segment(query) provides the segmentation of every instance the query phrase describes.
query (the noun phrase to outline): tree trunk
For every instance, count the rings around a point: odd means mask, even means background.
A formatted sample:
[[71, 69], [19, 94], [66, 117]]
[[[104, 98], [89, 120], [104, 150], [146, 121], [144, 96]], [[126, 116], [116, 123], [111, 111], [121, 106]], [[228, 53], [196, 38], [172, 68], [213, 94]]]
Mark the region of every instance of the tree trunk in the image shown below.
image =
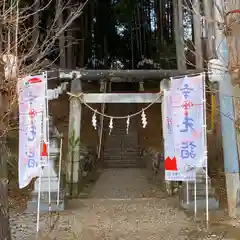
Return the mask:
[[8, 203], [8, 188], [7, 169], [7, 161], [6, 146], [6, 142], [2, 140], [0, 142], [0, 191], [0, 239], [3, 240], [11, 240], [11, 235], [9, 218]]
[[[65, 35], [64, 30], [62, 34], [60, 34], [59, 39], [60, 58], [60, 68], [66, 68], [66, 64], [65, 47]], [[58, 17], [57, 19], [58, 23], [58, 30], [60, 31], [63, 27], [63, 9], [62, 5], [63, 5], [61, 0], [59, 0], [57, 1], [58, 7], [57, 5], [56, 13]]]
[[4, 64], [1, 60], [0, 67], [0, 124], [1, 122], [0, 129], [0, 239], [3, 240], [10, 240], [11, 238], [10, 225], [9, 221], [8, 206], [8, 181], [7, 176], [8, 178], [7, 167], [7, 159], [8, 155], [7, 154], [6, 135], [5, 131], [6, 127], [6, 122], [8, 118], [7, 116], [4, 122], [3, 117], [7, 112], [9, 108], [7, 92], [5, 91], [5, 87], [7, 87], [5, 79], [5, 73]]
[[[73, 28], [72, 30], [73, 26], [73, 23], [71, 23], [71, 24], [67, 30], [67, 64], [66, 64], [68, 69], [73, 69], [73, 63], [74, 65], [73, 56]], [[68, 13], [68, 15], [70, 15], [72, 10], [71, 11], [71, 6], [69, 6]]]
[[9, 221], [8, 208], [8, 180], [5, 178], [0, 178], [0, 223], [1, 221], [0, 228], [0, 239], [6, 240], [10, 240], [11, 238], [11, 234]]

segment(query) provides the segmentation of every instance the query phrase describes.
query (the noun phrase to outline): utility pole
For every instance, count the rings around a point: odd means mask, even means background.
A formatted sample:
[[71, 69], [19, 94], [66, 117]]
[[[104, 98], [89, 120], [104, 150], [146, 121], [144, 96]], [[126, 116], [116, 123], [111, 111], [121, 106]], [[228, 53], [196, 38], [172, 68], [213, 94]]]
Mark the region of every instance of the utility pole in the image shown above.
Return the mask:
[[218, 81], [219, 85], [219, 97], [220, 101], [221, 121], [221, 126], [223, 143], [224, 159], [224, 166], [226, 182], [227, 193], [228, 207], [229, 217], [237, 217], [237, 204], [239, 184], [239, 169], [238, 154], [237, 145], [236, 130], [234, 120], [233, 94], [232, 82], [228, 67], [229, 61], [229, 49], [228, 45], [227, 38], [224, 31], [225, 23], [223, 18], [225, 11], [225, 0], [216, 0], [214, 5], [215, 25], [215, 42], [217, 59], [210, 60], [209, 62], [212, 67], [213, 71], [212, 81]]

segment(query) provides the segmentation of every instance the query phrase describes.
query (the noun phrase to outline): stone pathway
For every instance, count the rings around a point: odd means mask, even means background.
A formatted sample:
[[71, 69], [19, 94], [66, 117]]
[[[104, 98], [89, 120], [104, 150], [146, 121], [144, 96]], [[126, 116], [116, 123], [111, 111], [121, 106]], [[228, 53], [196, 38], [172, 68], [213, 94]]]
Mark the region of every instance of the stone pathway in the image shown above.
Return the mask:
[[[196, 234], [193, 238], [192, 231], [196, 228], [184, 212], [175, 206], [176, 199], [167, 197], [159, 188], [149, 183], [146, 179], [146, 173], [144, 169], [108, 169], [103, 171], [99, 179], [89, 195], [89, 199], [73, 200], [69, 201], [69, 209], [60, 214], [58, 223], [49, 235], [44, 237], [45, 233], [49, 230], [49, 218], [48, 214], [42, 215], [41, 220], [42, 239], [55, 239], [68, 240], [72, 239], [93, 240], [144, 240], [157, 239], [155, 240], [208, 239]], [[36, 214], [23, 214], [16, 216], [16, 214], [12, 214], [12, 225], [13, 239], [22, 239], [27, 240], [36, 239], [35, 235], [36, 223]], [[223, 238], [215, 238], [212, 234], [210, 239], [225, 239]]]
[[147, 181], [147, 173], [146, 169], [141, 168], [137, 168], [129, 169], [130, 168], [122, 169], [117, 168], [115, 169], [105, 169], [101, 175], [99, 179], [93, 188], [91, 194], [90, 192], [89, 198], [105, 198], [110, 199], [115, 198], [119, 199], [132, 198], [141, 198], [158, 197], [160, 198], [165, 195], [163, 194], [162, 190]]

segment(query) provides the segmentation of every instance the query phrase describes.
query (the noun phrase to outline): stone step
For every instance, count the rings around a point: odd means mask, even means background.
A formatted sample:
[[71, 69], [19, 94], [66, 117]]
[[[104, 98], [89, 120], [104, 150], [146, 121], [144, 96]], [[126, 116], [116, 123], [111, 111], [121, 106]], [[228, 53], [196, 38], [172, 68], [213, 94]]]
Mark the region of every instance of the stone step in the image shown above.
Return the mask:
[[138, 145], [138, 139], [137, 137], [131, 138], [133, 139], [127, 138], [121, 138], [117, 137], [119, 138], [115, 137], [117, 138], [111, 138], [105, 139], [105, 145], [108, 144], [110, 144], [114, 142], [114, 143], [119, 144], [127, 144], [136, 145], [134, 146]]
[[141, 163], [137, 164], [128, 164], [118, 163], [120, 164], [116, 163], [105, 163], [104, 161], [104, 167], [111, 168], [136, 168], [145, 167], [145, 165], [143, 164], [139, 164]]
[[107, 161], [107, 160], [109, 161], [113, 160], [111, 161], [116, 160], [122, 161], [121, 160], [123, 159], [120, 157], [116, 157], [112, 156], [114, 157], [110, 156], [104, 156], [105, 161]]
[[126, 144], [120, 143], [115, 143], [113, 142], [109, 143], [111, 142], [107, 143], [105, 141], [104, 147], [105, 145], [105, 149], [116, 149], [114, 148], [122, 149], [137, 149], [138, 147], [138, 143], [135, 143], [135, 144], [132, 142], [127, 144], [125, 143]]
[[138, 150], [134, 148], [128, 148], [116, 147], [115, 145], [115, 148], [107, 148], [107, 149], [105, 148], [103, 152], [108, 154], [109, 153], [118, 154], [133, 153], [138, 153], [140, 156], [140, 150]]
[[124, 154], [120, 152], [119, 151], [119, 155], [117, 152], [113, 153], [112, 153], [108, 152], [110, 153], [105, 153], [102, 155], [106, 158], [125, 158], [123, 159], [127, 158], [131, 159], [132, 158], [136, 158], [140, 159], [140, 157], [139, 153], [132, 153], [134, 152], [130, 153], [124, 153]]
[[[117, 124], [113, 124], [113, 129], [120, 130], [125, 130], [126, 133], [126, 123], [122, 124], [123, 125], [119, 124], [115, 125]], [[133, 128], [133, 124], [135, 123], [131, 123], [132, 125], [132, 127], [129, 127], [129, 132], [133, 132], [137, 129], [134, 127]], [[109, 129], [109, 125], [108, 123], [105, 127], [104, 125], [104, 129], [107, 129], [105, 130]]]
[[121, 136], [119, 133], [118, 136], [116, 136], [105, 138], [105, 141], [108, 142], [114, 141], [125, 142], [134, 141], [134, 142], [139, 138], [136, 136], [127, 137]]
[[[105, 138], [103, 154], [104, 158], [104, 165], [107, 167], [114, 167], [118, 168], [125, 167], [138, 167], [141, 165], [143, 165], [140, 156], [138, 136], [137, 129], [134, 127], [137, 126], [137, 122], [133, 119], [130, 126], [128, 134], [126, 134], [126, 120], [117, 120], [113, 122], [113, 127], [112, 134], [108, 135], [109, 131], [108, 127], [109, 123], [108, 121], [104, 122], [104, 128]], [[119, 105], [121, 109], [116, 106], [111, 105], [107, 105], [106, 113], [110, 115], [119, 115], [119, 111], [123, 116], [132, 113], [130, 112], [135, 112], [135, 105]]]
[[119, 166], [123, 165], [121, 166], [128, 165], [126, 166], [133, 165], [137, 165], [135, 166], [143, 164], [139, 162], [140, 163], [136, 162], [130, 162], [116, 161], [104, 161], [104, 164], [106, 164], [110, 166], [110, 165], [114, 165], [115, 167], [115, 165]]
[[122, 158], [124, 157], [120, 157], [114, 156], [115, 157], [108, 156], [104, 156], [105, 161], [117, 161], [121, 162], [126, 161], [130, 161], [134, 162], [141, 161], [141, 160], [138, 156], [134, 157], [126, 157]]
[[105, 157], [104, 160], [105, 161], [113, 161], [118, 162], [116, 161], [121, 162], [138, 162], [143, 160], [139, 158], [128, 158], [130, 157], [121, 158], [111, 157], [113, 158], [109, 157]]
[[119, 126], [117, 127], [113, 125], [113, 128], [111, 134], [109, 135], [109, 128], [108, 126], [103, 129], [104, 132], [108, 133], [108, 136], [113, 136], [117, 134], [115, 133], [118, 132], [125, 133], [126, 136], [135, 135], [137, 134], [137, 129], [129, 128], [128, 133], [127, 135], [126, 130], [127, 130], [125, 125], [123, 126]]
[[126, 136], [137, 136], [138, 134], [137, 130], [131, 129], [130, 131], [130, 128], [127, 135], [126, 130], [126, 128], [124, 127], [121, 127], [117, 128], [113, 128], [111, 133], [109, 136], [109, 128], [103, 130], [107, 133], [108, 138], [109, 137], [118, 135], [115, 133], [122, 133], [122, 136], [126, 135], [124, 136], [128, 137]]
[[[210, 197], [212, 198], [209, 198], [208, 202], [208, 206], [209, 210], [214, 210], [219, 209], [219, 204], [218, 200], [215, 200], [217, 199]], [[181, 207], [189, 211], [194, 211], [195, 207], [195, 201], [189, 201], [189, 203], [185, 202], [181, 202]], [[206, 200], [204, 199], [197, 199], [196, 201], [197, 211], [202, 211], [206, 209]]]
[[[105, 146], [104, 152], [110, 152], [119, 151], [123, 151], [123, 148], [122, 147], [114, 146], [116, 147], [108, 148], [110, 147], [106, 148]], [[140, 152], [139, 148], [135, 146], [136, 147], [128, 147], [124, 148], [125, 152], [137, 152], [141, 153]]]
[[106, 145], [105, 148], [103, 152], [106, 153], [115, 153], [119, 154], [126, 153], [136, 153], [140, 154], [140, 150], [134, 147], [127, 147], [123, 148], [118, 146], [106, 148]]
[[128, 146], [118, 145], [111, 145], [107, 146], [105, 143], [104, 147], [105, 145], [104, 151], [113, 151], [111, 150], [116, 151], [114, 150], [121, 152], [125, 151], [126, 152], [139, 152], [140, 154], [140, 150], [138, 149], [137, 149], [136, 145], [131, 145], [133, 146], [129, 145]]
[[109, 161], [116, 162], [138, 162], [143, 161], [139, 158], [104, 158], [104, 161], [108, 161], [111, 162]]
[[[136, 135], [137, 133], [137, 129], [129, 128], [128, 133], [128, 135], [126, 132], [127, 128], [126, 130], [126, 126], [118, 126], [120, 127], [113, 126], [113, 128], [111, 134], [107, 136], [112, 136], [116, 135], [116, 131], [117, 132], [125, 133], [126, 136]], [[104, 127], [104, 132], [105, 130], [108, 134], [109, 132], [109, 127], [105, 128]]]
[[133, 145], [137, 146], [138, 144], [138, 138], [129, 139], [125, 139], [113, 138], [115, 139], [108, 138], [110, 139], [105, 139], [105, 146], [109, 144], [112, 145], [113, 143], [116, 144], [120, 144], [118, 145], [125, 144], [130, 144], [131, 146], [135, 146]]
[[[196, 196], [196, 198], [199, 199], [205, 199], [206, 197], [206, 193], [204, 192], [198, 193], [197, 191]], [[193, 191], [192, 194], [190, 191], [188, 195], [188, 196], [190, 200], [194, 200], [195, 199], [195, 195]], [[211, 198], [209, 197], [215, 198], [215, 194], [214, 196], [213, 192], [208, 192], [208, 197]], [[187, 200], [187, 196], [185, 192], [185, 195], [184, 193], [185, 197], [183, 196], [182, 200], [183, 199], [185, 201]]]
[[121, 160], [123, 159], [118, 160], [114, 159], [105, 159], [104, 162], [120, 164], [127, 163], [132, 163], [130, 164], [135, 163], [133, 164], [140, 162], [140, 160], [133, 160], [129, 159]]
[[[188, 194], [189, 204], [187, 204], [187, 184], [183, 183], [182, 189], [180, 190], [179, 199], [180, 197], [182, 207], [189, 210], [194, 210], [195, 195], [194, 184], [193, 182], [192, 182], [188, 184]], [[198, 210], [204, 210], [206, 205], [206, 195], [205, 174], [206, 173], [202, 174], [197, 173], [197, 182], [196, 187], [197, 187], [196, 191], [197, 207]], [[208, 190], [209, 208], [210, 210], [219, 208], [219, 203], [215, 196], [215, 191], [212, 187], [210, 178], [208, 178]]]
[[107, 161], [111, 162], [109, 161], [116, 162], [137, 162], [141, 161], [141, 159], [135, 158], [126, 158], [122, 159], [112, 158], [104, 158], [105, 160], [103, 161]]
[[[121, 144], [116, 144], [110, 143], [112, 144], [106, 144], [105, 142], [104, 147], [105, 145], [105, 149], [111, 149], [109, 150], [114, 149], [118, 149], [122, 150], [127, 149], [127, 150], [134, 149], [134, 150], [138, 149], [138, 143], [134, 144], [130, 144], [126, 145], [119, 143]], [[139, 149], [138, 151], [140, 151]]]

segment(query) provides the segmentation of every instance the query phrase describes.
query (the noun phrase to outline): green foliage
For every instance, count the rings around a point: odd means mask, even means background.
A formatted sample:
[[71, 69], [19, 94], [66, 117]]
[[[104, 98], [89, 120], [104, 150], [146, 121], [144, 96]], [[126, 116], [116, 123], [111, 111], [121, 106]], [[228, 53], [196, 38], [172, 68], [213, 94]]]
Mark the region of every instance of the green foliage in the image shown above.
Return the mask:
[[73, 130], [69, 138], [69, 147], [70, 149], [69, 150], [72, 158], [74, 155], [75, 151], [77, 147], [80, 147], [80, 140], [79, 136], [77, 139], [76, 136], [75, 130]]
[[[86, 147], [82, 144], [81, 145], [80, 138], [76, 136], [75, 130], [73, 130], [69, 138], [69, 151], [71, 162], [75, 161], [74, 160], [74, 157], [76, 153], [76, 152], [77, 147], [79, 149], [79, 153], [78, 151], [77, 154], [79, 154], [79, 160], [81, 160], [80, 157], [82, 155], [86, 155], [87, 151]], [[84, 163], [85, 165], [85, 157], [80, 163], [80, 167], [82, 170]]]
[[133, 15], [134, 9], [138, 1], [139, 0], [120, 0], [119, 3], [115, 4], [113, 7], [113, 8], [115, 12], [116, 22], [120, 24], [118, 25], [123, 25], [127, 26], [132, 25]]

